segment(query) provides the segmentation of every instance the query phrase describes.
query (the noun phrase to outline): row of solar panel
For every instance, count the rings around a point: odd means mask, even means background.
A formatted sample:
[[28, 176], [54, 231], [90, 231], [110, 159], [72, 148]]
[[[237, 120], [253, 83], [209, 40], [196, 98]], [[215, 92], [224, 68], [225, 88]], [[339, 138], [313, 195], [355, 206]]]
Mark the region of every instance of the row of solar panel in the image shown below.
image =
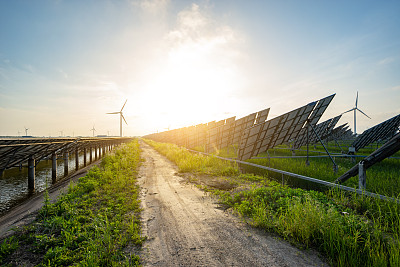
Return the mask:
[[0, 139], [0, 173], [6, 169], [18, 166], [18, 165], [26, 162], [28, 158], [32, 156], [36, 159], [36, 163], [40, 161], [53, 153], [69, 152], [77, 150], [82, 150], [86, 148], [103, 146], [119, 144], [130, 140], [133, 138], [57, 138], [31, 138], [27, 139]]
[[[238, 144], [238, 158], [242, 160], [246, 160], [283, 143], [292, 142], [292, 148], [297, 149], [306, 144], [314, 144], [321, 140], [337, 140], [343, 138], [349, 139], [353, 137], [353, 134], [346, 123], [337, 127], [336, 126], [342, 115], [340, 115], [318, 124], [317, 123], [331, 102], [335, 94], [329, 96], [301, 107], [270, 120], [267, 119], [270, 108], [249, 115], [237, 120], [234, 117], [216, 122], [215, 121], [207, 123], [149, 135], [144, 137], [162, 142], [172, 143], [190, 148], [194, 148], [203, 145], [208, 153], [234, 144]], [[356, 151], [375, 141], [390, 138], [397, 131], [400, 124], [400, 114], [366, 131], [355, 139], [352, 145]]]

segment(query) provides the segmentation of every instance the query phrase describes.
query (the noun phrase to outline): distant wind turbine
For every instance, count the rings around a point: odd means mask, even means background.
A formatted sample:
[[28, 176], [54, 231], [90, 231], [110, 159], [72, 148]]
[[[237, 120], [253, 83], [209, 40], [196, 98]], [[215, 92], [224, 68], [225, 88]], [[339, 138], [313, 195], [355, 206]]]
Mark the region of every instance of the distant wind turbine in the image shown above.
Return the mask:
[[119, 112], [105, 113], [108, 114], [120, 114], [120, 137], [122, 137], [122, 119], [124, 120], [127, 125], [128, 125], [123, 115], [122, 111], [126, 104], [127, 101], [127, 99]]
[[358, 90], [357, 93], [355, 105], [355, 107], [347, 111], [342, 113], [343, 114], [353, 111], [354, 111], [354, 134], [357, 135], [356, 130], [356, 112], [358, 111], [362, 113], [364, 115], [370, 119], [372, 119], [369, 116], [359, 109], [357, 105], [358, 105]]
[[94, 133], [96, 130], [94, 126], [93, 124], [93, 128], [89, 130], [93, 131], [93, 136], [94, 138]]
[[24, 125], [26, 135], [24, 136], [28, 136], [27, 131], [28, 133], [29, 128], [26, 128]]
[[63, 130], [59, 131], [60, 133], [61, 137], [63, 137]]

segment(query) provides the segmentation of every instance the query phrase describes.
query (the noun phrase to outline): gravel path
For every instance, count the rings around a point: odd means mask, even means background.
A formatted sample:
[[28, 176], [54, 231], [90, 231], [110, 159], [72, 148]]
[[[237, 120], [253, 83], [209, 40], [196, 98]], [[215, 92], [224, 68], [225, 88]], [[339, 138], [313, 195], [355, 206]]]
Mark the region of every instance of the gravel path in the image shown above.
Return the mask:
[[139, 181], [142, 188], [143, 232], [148, 238], [144, 245], [143, 256], [145, 266], [329, 266], [321, 260], [316, 252], [300, 250], [286, 242], [273, 237], [272, 235], [248, 226], [229, 213], [220, 209], [214, 199], [207, 196], [195, 186], [186, 183], [182, 177], [176, 175], [177, 167], [142, 141], [141, 146], [143, 151], [142, 156], [145, 160], [139, 171]]

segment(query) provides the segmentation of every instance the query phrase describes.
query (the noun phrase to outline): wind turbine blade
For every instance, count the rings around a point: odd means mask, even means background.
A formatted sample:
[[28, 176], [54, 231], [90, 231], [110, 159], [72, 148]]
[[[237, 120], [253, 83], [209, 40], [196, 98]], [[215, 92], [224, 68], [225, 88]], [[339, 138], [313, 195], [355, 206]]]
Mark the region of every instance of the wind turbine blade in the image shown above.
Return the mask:
[[121, 112], [113, 112], [111, 113], [105, 113], [108, 114], [119, 114]]
[[355, 108], [353, 108], [345, 112], [341, 113], [341, 115], [342, 115], [349, 112], [353, 111]]
[[367, 117], [371, 119], [371, 118], [362, 111], [361, 110], [357, 108], [357, 110]]
[[122, 113], [121, 112], [121, 116], [127, 125], [128, 125], [128, 124], [125, 119]]
[[122, 111], [126, 104], [127, 100], [126, 100], [123, 106], [124, 107], [122, 107], [120, 112], [122, 112]]
[[355, 108], [357, 108], [358, 100], [358, 90], [357, 93], [355, 105]]

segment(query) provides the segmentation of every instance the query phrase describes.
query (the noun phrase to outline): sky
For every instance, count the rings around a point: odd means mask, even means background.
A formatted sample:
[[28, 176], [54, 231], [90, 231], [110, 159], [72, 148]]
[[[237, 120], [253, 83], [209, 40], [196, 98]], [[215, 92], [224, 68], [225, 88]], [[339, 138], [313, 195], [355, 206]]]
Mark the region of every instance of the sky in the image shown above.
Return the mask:
[[[12, 136], [25, 135], [25, 128], [29, 129], [27, 133], [34, 136], [91, 136], [95, 127], [95, 135], [119, 135], [119, 114], [105, 114], [119, 111], [127, 99], [123, 114], [128, 124], [123, 125], [123, 136], [141, 136], [155, 132], [219, 120], [234, 116], [238, 118], [266, 108], [271, 108], [269, 119], [335, 93], [335, 97], [323, 116], [322, 121], [338, 115], [354, 107], [358, 91], [358, 108], [372, 118], [357, 114], [357, 134], [400, 113], [400, 1], [338, 0], [271, 1], [213, 0], [192, 1], [154, 0], [60, 0], [14, 1], [0, 0], [0, 136]], [[353, 130], [353, 113], [345, 113], [338, 124], [349, 123]]]

